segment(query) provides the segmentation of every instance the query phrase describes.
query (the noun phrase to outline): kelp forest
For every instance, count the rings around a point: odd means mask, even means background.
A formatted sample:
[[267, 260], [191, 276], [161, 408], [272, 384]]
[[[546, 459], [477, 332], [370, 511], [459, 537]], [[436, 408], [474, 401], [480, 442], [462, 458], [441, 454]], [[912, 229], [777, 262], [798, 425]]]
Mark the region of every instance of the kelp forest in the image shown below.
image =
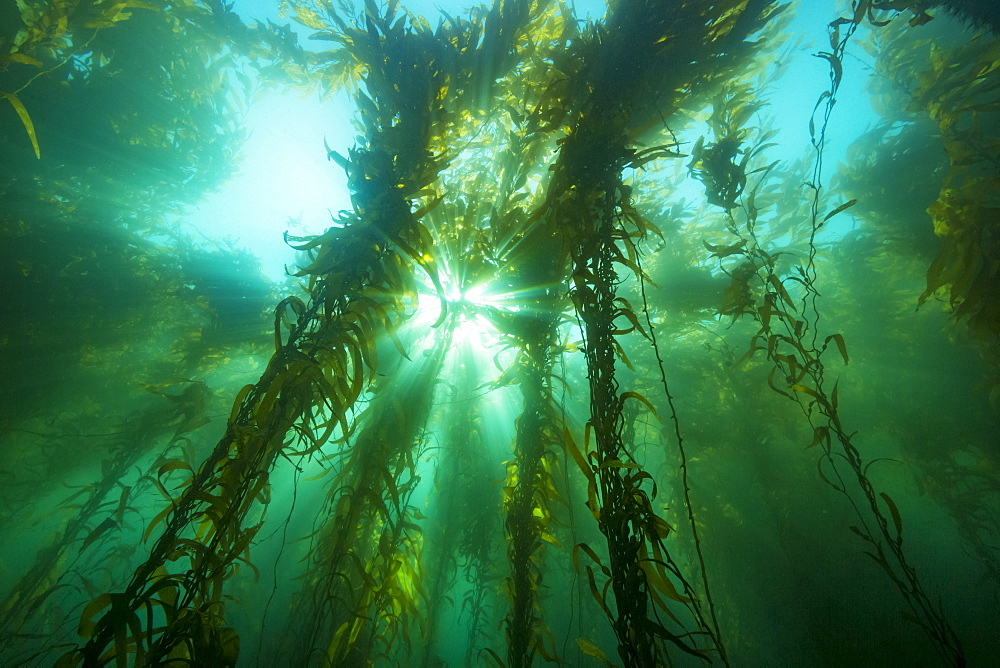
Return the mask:
[[[396, 0], [288, 0], [273, 7], [284, 19], [257, 20], [221, 0], [3, 0], [0, 4], [0, 527], [0, 662], [5, 666], [704, 666], [994, 666], [1000, 593], [1000, 12], [993, 2], [909, 0], [611, 0], [590, 16], [565, 0], [495, 0], [456, 11], [420, 11]], [[351, 99], [352, 114], [327, 118], [328, 133], [350, 131], [353, 141], [313, 147], [349, 190], [349, 207], [331, 197], [325, 230], [299, 231], [282, 219], [267, 221], [270, 245], [295, 249], [283, 281], [266, 276], [256, 255], [185, 219], [238, 171], [254, 99], [276, 93]], [[820, 93], [790, 104], [782, 79], [804, 61]], [[810, 22], [821, 39], [804, 43], [797, 27]]]

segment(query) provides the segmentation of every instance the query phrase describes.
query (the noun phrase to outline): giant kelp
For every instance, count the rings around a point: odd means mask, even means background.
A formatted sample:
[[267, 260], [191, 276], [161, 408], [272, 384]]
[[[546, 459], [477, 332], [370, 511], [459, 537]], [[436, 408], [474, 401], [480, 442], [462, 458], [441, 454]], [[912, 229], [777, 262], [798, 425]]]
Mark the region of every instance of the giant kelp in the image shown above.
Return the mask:
[[[877, 109], [883, 117], [880, 135], [857, 140], [855, 158], [844, 172], [844, 189], [863, 197], [871, 191], [857, 179], [864, 164], [876, 167], [919, 147], [923, 161], [934, 159], [934, 169], [897, 171], [900, 180], [912, 185], [922, 206], [897, 216], [895, 225], [888, 226], [887, 206], [894, 196], [861, 199], [866, 223], [875, 239], [892, 239], [881, 264], [901, 274], [920, 271], [920, 283], [897, 288], [908, 299], [920, 290], [918, 302], [923, 310], [940, 301], [970, 335], [981, 360], [982, 386], [988, 391], [990, 404], [995, 408], [997, 399], [996, 332], [988, 284], [992, 284], [993, 223], [985, 213], [995, 200], [988, 185], [995, 161], [987, 148], [993, 135], [996, 90], [989, 74], [996, 66], [994, 48], [985, 34], [967, 42], [959, 26], [950, 21], [927, 25], [925, 33], [904, 33], [893, 27], [875, 35], [869, 50], [878, 54], [877, 67], [886, 75], [873, 81], [872, 90]], [[992, 460], [991, 447], [975, 442], [957, 442], [946, 447], [930, 446], [922, 436], [909, 441], [922, 453], [919, 466], [922, 478], [932, 471], [952, 481], [932, 492], [954, 517], [969, 548], [979, 555], [991, 576], [996, 579], [995, 528], [986, 515], [986, 500], [995, 495], [995, 483], [960, 463], [967, 456]], [[936, 155], [927, 151], [928, 145], [942, 149]], [[896, 187], [894, 193], [906, 193], [908, 189]]]
[[[845, 530], [840, 551], [867, 554], [879, 568], [840, 566], [830, 582], [890, 590], [946, 664], [964, 665], [961, 631], [936, 599], [941, 584], [916, 566], [905, 492], [879, 475], [886, 457], [851, 430], [849, 381], [832, 379], [832, 367], [865, 358], [852, 343], [850, 313], [832, 324], [820, 290], [839, 242], [825, 232], [858, 203], [825, 198], [823, 156], [850, 40], [862, 24], [882, 29], [907, 3], [862, 1], [829, 26], [829, 86], [808, 118], [813, 144], [810, 172], [786, 174], [768, 156], [775, 133], [754, 124], [764, 105], [756, 79], [769, 64], [752, 58], [774, 46], [785, 7], [775, 2], [615, 2], [602, 22], [580, 25], [559, 2], [500, 0], [435, 26], [392, 3], [294, 3], [296, 19], [334, 47], [309, 55], [286, 43], [278, 67], [295, 81], [330, 90], [348, 86], [358, 103], [356, 146], [326, 153], [345, 173], [353, 204], [323, 234], [284, 239], [301, 253], [299, 290], [281, 297], [269, 318], [273, 342], [262, 376], [237, 391], [218, 442], [204, 442], [211, 394], [194, 373], [145, 387], [172, 408], [128, 419], [99, 480], [63, 503], [76, 516], [10, 597], [4, 624], [25, 629], [24, 599], [45, 603], [45, 617], [63, 619], [51, 603], [73, 604], [79, 636], [54, 647], [60, 665], [235, 665], [257, 646], [258, 657], [311, 665], [486, 663], [517, 666], [585, 660], [636, 666], [742, 662], [766, 645], [741, 607], [762, 604], [739, 593], [741, 579], [763, 588], [770, 560], [749, 567], [718, 551], [724, 533], [754, 526], [748, 491], [700, 483], [748, 460], [776, 502], [822, 504], [828, 491], [848, 502], [821, 527], [798, 528], [788, 517], [774, 523], [813, 541], [835, 525]], [[142, 550], [109, 566], [108, 578], [71, 597], [59, 566], [75, 541], [86, 554], [98, 546], [141, 543]], [[212, 5], [213, 36], [249, 53], [286, 40], [290, 33], [272, 28], [250, 49], [248, 31]], [[266, 615], [279, 616], [271, 601], [289, 604], [280, 636], [242, 618], [271, 577]], [[676, 310], [662, 293], [678, 275], [702, 284], [709, 297]], [[687, 168], [715, 210], [669, 202]], [[126, 33], [132, 15], [105, 27], [126, 46], [139, 38], [170, 42], [147, 26], [151, 13]], [[493, 378], [475, 361], [473, 331], [498, 340]], [[288, 541], [297, 512], [309, 516], [305, 545], [287, 542], [265, 569], [267, 541]], [[190, 279], [201, 258], [178, 244], [178, 281]], [[492, 397], [502, 394], [517, 406], [503, 432]], [[708, 135], [688, 142], [683, 133], [707, 107]], [[195, 354], [175, 360], [209, 374], [215, 357]], [[205, 280], [201, 304], [221, 314], [218, 289]], [[218, 171], [208, 159], [183, 182], [198, 184]], [[140, 147], [161, 126], [133, 119]], [[459, 649], [447, 636], [448, 619], [466, 624]], [[729, 416], [756, 440], [717, 424]], [[914, 31], [928, 17], [912, 2]], [[963, 536], [985, 536], [984, 526], [969, 523]], [[831, 271], [845, 293], [855, 289], [848, 278]], [[774, 644], [767, 656], [798, 656]], [[926, 642], [899, 631], [900, 645]], [[843, 647], [832, 662], [861, 655]], [[707, 350], [699, 369], [690, 350]], [[809, 631], [824, 633], [814, 612]], [[222, 58], [209, 73], [226, 76]]]

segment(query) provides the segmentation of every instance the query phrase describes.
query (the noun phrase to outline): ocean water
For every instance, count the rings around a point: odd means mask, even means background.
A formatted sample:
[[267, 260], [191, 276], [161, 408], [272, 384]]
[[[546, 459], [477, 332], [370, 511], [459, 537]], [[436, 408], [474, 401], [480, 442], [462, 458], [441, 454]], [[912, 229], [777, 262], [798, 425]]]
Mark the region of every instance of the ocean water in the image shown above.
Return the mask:
[[1000, 324], [997, 149], [1000, 141], [1000, 48], [989, 2], [879, 10], [889, 3], [688, 1], [306, 2], [20, 0], [0, 3], [0, 658], [2, 666], [590, 666], [992, 666], [1000, 595]]

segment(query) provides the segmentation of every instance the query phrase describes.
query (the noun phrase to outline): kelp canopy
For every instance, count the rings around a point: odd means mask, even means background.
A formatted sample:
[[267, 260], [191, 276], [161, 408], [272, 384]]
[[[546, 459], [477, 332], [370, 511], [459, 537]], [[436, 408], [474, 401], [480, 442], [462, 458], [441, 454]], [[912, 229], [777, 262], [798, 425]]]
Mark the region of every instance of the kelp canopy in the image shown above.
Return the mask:
[[[829, 10], [828, 41], [814, 48], [827, 88], [796, 115], [812, 145], [786, 146], [768, 120], [768, 93], [791, 58], [789, 19], [798, 8], [769, 0], [617, 0], [599, 22], [582, 21], [560, 0], [499, 0], [432, 23], [397, 3], [297, 0], [284, 8], [329, 48], [305, 51], [287, 25], [248, 24], [217, 0], [22, 0], [0, 4], [0, 248], [4, 303], [2, 331], [0, 645], [4, 665], [626, 665], [986, 665], [992, 657], [1000, 591], [1000, 424], [1000, 274], [1000, 47], [992, 33], [966, 26], [926, 2], [861, 0]], [[229, 245], [192, 239], [179, 225], [197, 199], [226, 180], [237, 161], [244, 103], [261, 88], [351, 93], [358, 138], [349, 149], [320, 148], [345, 174], [352, 201], [319, 236], [274, 236], [301, 252], [287, 284], [270, 285], [254, 258]], [[844, 80], [866, 69], [880, 124], [860, 135], [836, 170], [825, 160]], [[977, 26], [993, 27], [990, 7], [947, 3]]]

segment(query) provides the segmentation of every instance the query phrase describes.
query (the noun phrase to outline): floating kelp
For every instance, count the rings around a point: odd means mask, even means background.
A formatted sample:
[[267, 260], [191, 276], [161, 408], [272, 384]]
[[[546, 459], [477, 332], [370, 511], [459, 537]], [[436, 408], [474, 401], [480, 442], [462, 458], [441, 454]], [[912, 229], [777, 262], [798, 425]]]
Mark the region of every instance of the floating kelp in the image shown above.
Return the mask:
[[[25, 356], [18, 369], [51, 375], [52, 392], [36, 390], [4, 416], [2, 474], [13, 481], [3, 516], [11, 520], [0, 652], [11, 665], [426, 665], [820, 665], [940, 663], [959, 666], [989, 657], [984, 600], [996, 592], [996, 470], [987, 400], [969, 393], [978, 372], [966, 351], [941, 336], [933, 295], [978, 336], [980, 354], [993, 361], [990, 160], [996, 42], [984, 34], [944, 51], [907, 42], [933, 22], [928, 3], [860, 1], [827, 25], [829, 44], [816, 54], [830, 86], [799, 115], [812, 146], [800, 164], [778, 160], [782, 129], [767, 127], [765, 95], [791, 9], [778, 2], [618, 0], [601, 21], [582, 22], [558, 0], [501, 0], [431, 23], [397, 3], [315, 1], [285, 7], [330, 50], [305, 52], [289, 28], [245, 25], [222, 4], [19, 5], [3, 41], [0, 82], [9, 119], [0, 137], [16, 157], [0, 170], [5, 271], [17, 279], [14, 327], [0, 350]], [[318, 146], [345, 177], [352, 201], [321, 234], [284, 234], [300, 261], [264, 319], [255, 314], [271, 292], [248, 257], [225, 245], [199, 249], [162, 215], [225, 177], [239, 139], [239, 96], [220, 93], [222, 81], [249, 88], [266, 81], [354, 95], [358, 135], [352, 148]], [[907, 125], [885, 137], [862, 135], [832, 193], [824, 157], [852, 65], [848, 48], [865, 29], [887, 79], [906, 82]], [[920, 178], [873, 174], [889, 160], [909, 161], [928, 133], [937, 134], [948, 158], [911, 166]], [[102, 160], [56, 141], [60, 108], [77, 109], [80, 135]], [[111, 321], [123, 327], [100, 347], [85, 338]], [[918, 235], [921, 223], [944, 240], [940, 249]], [[900, 92], [875, 92], [901, 115]]]

